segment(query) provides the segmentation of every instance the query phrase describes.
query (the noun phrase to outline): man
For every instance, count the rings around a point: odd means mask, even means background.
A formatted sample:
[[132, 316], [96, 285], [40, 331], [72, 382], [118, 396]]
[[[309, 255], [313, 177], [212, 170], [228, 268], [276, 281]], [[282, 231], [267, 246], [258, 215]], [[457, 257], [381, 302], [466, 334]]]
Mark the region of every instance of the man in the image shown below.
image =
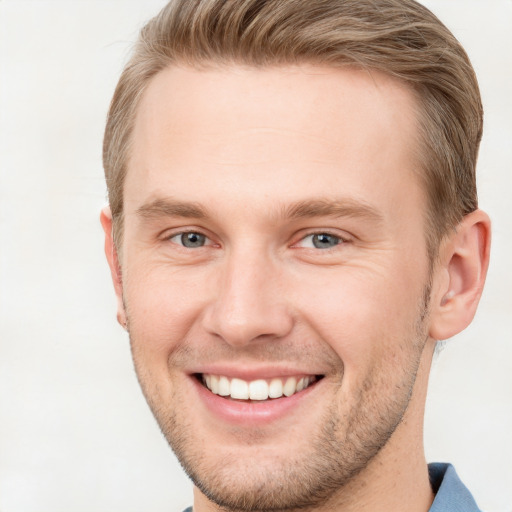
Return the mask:
[[427, 465], [423, 451], [422, 426], [429, 371], [436, 341], [451, 337], [471, 323], [483, 286], [489, 258], [490, 221], [476, 205], [475, 165], [482, 128], [482, 111], [477, 82], [466, 54], [454, 37], [429, 11], [412, 0], [200, 1], [174, 0], [142, 30], [137, 47], [118, 84], [109, 113], [104, 144], [104, 161], [110, 206], [101, 213], [107, 255], [118, 300], [118, 321], [129, 331], [135, 367], [143, 392], [162, 430], [194, 484], [194, 511], [308, 510], [312, 511], [479, 510], [450, 465]]

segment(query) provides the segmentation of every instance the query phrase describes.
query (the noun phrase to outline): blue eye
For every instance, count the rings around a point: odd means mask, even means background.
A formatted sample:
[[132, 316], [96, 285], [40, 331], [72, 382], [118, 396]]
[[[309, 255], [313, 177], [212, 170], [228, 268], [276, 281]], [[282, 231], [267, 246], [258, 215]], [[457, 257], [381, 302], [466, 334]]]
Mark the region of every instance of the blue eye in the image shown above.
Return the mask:
[[319, 249], [328, 249], [336, 246], [344, 242], [340, 237], [326, 233], [317, 233], [306, 236], [301, 242], [300, 245], [303, 247]]
[[187, 232], [183, 233], [180, 233], [170, 238], [170, 240], [183, 246], [187, 248], [197, 248], [205, 246], [207, 240], [206, 236], [200, 233], [194, 232]]

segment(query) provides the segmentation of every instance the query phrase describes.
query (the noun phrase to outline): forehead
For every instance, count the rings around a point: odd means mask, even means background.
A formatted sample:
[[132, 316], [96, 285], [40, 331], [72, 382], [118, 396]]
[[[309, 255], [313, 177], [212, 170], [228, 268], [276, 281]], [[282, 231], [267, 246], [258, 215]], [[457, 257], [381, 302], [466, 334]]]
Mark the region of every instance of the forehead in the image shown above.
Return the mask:
[[[137, 202], [151, 200], [167, 189], [172, 195], [190, 193], [194, 201], [211, 201], [213, 194], [242, 196], [246, 185], [248, 205], [257, 204], [264, 198], [302, 200], [305, 193], [319, 198], [333, 190], [348, 189], [352, 196], [361, 196], [366, 202], [379, 199], [390, 185], [415, 184], [414, 174], [417, 126], [415, 97], [408, 87], [381, 73], [346, 68], [340, 69], [310, 65], [256, 68], [236, 66], [201, 69], [173, 66], [162, 71], [153, 78], [143, 96], [138, 109], [132, 139], [132, 150], [125, 187], [125, 206], [138, 207]], [[391, 191], [388, 200], [394, 200]]]

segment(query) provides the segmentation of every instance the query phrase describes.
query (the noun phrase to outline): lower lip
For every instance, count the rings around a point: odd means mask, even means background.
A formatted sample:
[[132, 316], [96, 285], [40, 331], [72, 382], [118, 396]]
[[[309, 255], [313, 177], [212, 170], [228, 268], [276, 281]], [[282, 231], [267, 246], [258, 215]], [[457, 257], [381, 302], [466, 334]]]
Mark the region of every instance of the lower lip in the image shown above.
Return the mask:
[[275, 421], [289, 414], [297, 407], [311, 394], [321, 381], [316, 382], [307, 388], [289, 397], [285, 397], [263, 401], [240, 401], [222, 397], [214, 394], [200, 383], [195, 377], [190, 377], [193, 381], [200, 399], [206, 406], [210, 412], [220, 419], [230, 423], [242, 426], [258, 426]]

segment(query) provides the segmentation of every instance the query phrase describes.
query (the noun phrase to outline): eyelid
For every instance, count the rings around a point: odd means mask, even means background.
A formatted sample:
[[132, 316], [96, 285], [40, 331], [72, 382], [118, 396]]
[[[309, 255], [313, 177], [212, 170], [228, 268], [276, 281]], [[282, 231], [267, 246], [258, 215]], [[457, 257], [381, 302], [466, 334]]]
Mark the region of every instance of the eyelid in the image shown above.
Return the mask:
[[[339, 246], [343, 245], [352, 241], [351, 237], [344, 233], [334, 232], [334, 230], [326, 229], [315, 229], [300, 235], [297, 241], [292, 244], [292, 247], [300, 247], [299, 244], [309, 237], [316, 235], [328, 235], [336, 238], [340, 240], [340, 243], [335, 246], [328, 248], [322, 249], [322, 251], [326, 251], [335, 249]], [[315, 248], [315, 250], [321, 250], [316, 248]]]
[[[172, 240], [175, 238], [188, 233], [196, 233], [205, 237], [205, 245], [201, 247], [219, 246], [221, 245], [213, 241], [213, 237], [210, 235], [203, 229], [191, 226], [190, 228], [186, 227], [182, 227], [175, 229], [170, 229], [163, 232], [160, 238], [164, 241], [169, 241], [178, 246], [185, 249], [189, 249], [179, 242]], [[335, 230], [329, 229], [314, 229], [298, 235], [294, 237], [296, 241], [292, 243], [291, 248], [301, 247], [299, 244], [309, 237], [324, 234], [334, 237], [340, 240], [340, 243], [330, 248], [321, 249], [325, 252], [336, 249], [339, 245], [343, 245], [351, 242], [354, 239], [346, 233], [335, 232]], [[315, 248], [316, 251], [321, 250]]]
[[162, 241], [168, 241], [180, 247], [186, 249], [190, 249], [182, 244], [174, 240], [177, 237], [179, 237], [185, 234], [194, 233], [205, 237], [205, 245], [201, 247], [208, 247], [216, 245], [213, 241], [211, 236], [208, 235], [204, 230], [197, 228], [192, 227], [188, 228], [181, 227], [175, 230], [166, 230], [161, 236]]
[[207, 242], [210, 240], [206, 236], [196, 232], [190, 231], [192, 232], [185, 232], [174, 234], [171, 238], [170, 236], [169, 240], [178, 245], [185, 247], [181, 242], [174, 241], [174, 239], [179, 240], [184, 236], [182, 235], [193, 234], [203, 236], [205, 241], [204, 245], [199, 247], [201, 247], [210, 245], [212, 245]]

